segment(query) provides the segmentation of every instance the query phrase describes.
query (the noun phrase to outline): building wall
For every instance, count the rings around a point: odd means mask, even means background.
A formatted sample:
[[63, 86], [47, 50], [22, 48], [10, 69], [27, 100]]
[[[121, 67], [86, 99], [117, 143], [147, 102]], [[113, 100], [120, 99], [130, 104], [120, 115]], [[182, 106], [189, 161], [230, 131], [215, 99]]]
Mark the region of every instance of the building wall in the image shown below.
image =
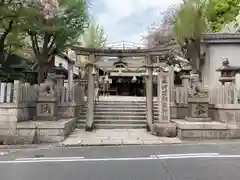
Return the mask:
[[[216, 69], [221, 68], [223, 59], [228, 58], [230, 65], [235, 66], [240, 66], [240, 44], [208, 44], [206, 50], [205, 49], [206, 55], [206, 57], [204, 66], [202, 70], [203, 80], [204, 84], [211, 85], [209, 86], [214, 86], [220, 84], [219, 80], [220, 74], [220, 72], [216, 72]], [[240, 86], [240, 75], [237, 75], [236, 79], [236, 83], [239, 88]]]

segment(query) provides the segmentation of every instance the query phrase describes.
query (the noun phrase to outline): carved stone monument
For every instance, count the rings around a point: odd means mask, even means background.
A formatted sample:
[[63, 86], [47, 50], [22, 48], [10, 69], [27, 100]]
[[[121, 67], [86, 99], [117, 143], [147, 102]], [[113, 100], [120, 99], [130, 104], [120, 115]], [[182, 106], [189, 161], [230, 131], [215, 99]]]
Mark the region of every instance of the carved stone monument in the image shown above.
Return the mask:
[[159, 111], [158, 118], [159, 118], [157, 122], [156, 120], [152, 128], [152, 134], [157, 136], [174, 137], [176, 136], [176, 126], [175, 124], [171, 122], [170, 109], [170, 80], [169, 73], [164, 72], [160, 72], [159, 74], [158, 72], [158, 106], [159, 108], [158, 113]]
[[55, 88], [55, 83], [52, 76], [49, 74], [47, 78], [44, 83], [40, 84], [40, 89], [37, 102], [37, 107], [35, 120], [42, 121], [52, 121], [56, 120], [56, 101], [57, 103]]
[[188, 121], [195, 122], [203, 122], [212, 121], [212, 118], [209, 118], [208, 113], [209, 99], [208, 94], [208, 90], [203, 85], [200, 81], [198, 81], [194, 89], [194, 90], [193, 94], [189, 95], [188, 100], [188, 115], [185, 119]]

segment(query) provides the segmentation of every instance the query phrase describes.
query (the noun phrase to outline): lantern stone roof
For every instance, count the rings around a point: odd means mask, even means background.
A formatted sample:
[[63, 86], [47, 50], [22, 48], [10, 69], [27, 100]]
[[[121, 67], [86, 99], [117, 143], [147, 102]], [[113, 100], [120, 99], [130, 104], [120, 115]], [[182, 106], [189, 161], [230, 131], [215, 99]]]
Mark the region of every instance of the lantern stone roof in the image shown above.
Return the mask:
[[223, 60], [222, 65], [221, 67], [216, 70], [217, 72], [224, 71], [240, 71], [240, 66], [232, 66], [228, 65], [230, 64], [228, 59], [227, 58]]

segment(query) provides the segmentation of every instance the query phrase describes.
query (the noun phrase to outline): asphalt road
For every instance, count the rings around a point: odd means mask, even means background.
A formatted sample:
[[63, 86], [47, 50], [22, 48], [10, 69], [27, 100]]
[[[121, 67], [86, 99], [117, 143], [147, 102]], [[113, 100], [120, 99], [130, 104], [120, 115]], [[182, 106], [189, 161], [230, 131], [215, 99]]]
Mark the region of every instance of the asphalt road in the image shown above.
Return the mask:
[[172, 145], [150, 146], [109, 147], [96, 147], [74, 148], [56, 148], [36, 149], [14, 150], [12, 152], [7, 150], [0, 150], [0, 179], [3, 180], [240, 180], [240, 143], [229, 143], [231, 144], [217, 143], [219, 144], [195, 145]]

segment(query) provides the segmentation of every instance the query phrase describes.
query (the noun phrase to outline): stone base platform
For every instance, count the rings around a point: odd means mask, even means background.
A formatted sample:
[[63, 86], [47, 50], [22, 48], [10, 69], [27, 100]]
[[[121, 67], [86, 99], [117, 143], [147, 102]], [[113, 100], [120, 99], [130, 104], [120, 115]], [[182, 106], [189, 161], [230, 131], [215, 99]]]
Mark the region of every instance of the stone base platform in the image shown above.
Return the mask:
[[75, 129], [75, 131], [63, 141], [62, 145], [65, 146], [69, 147], [74, 146], [115, 146], [136, 145], [149, 145], [170, 144], [178, 144], [183, 142], [176, 137], [172, 138], [164, 137], [159, 137], [151, 135], [151, 134], [144, 129], [95, 129], [93, 130], [94, 131], [88, 132], [83, 129]]
[[18, 122], [12, 130], [10, 130], [8, 124], [2, 125], [0, 127], [0, 137], [5, 135], [6, 137], [4, 138], [16, 138], [11, 142], [5, 142], [5, 144], [17, 144], [22, 143], [20, 144], [45, 143], [54, 143], [63, 141], [68, 135], [72, 133], [75, 127], [76, 122], [76, 118], [72, 118], [70, 119], [62, 119], [55, 121], [34, 121]]
[[176, 137], [177, 133], [176, 128], [176, 124], [171, 122], [162, 122], [160, 123], [154, 123], [152, 127], [152, 132], [150, 133], [156, 136], [167, 137]]
[[228, 139], [233, 138], [235, 137], [235, 133], [237, 130], [237, 126], [233, 124], [228, 124], [220, 122], [215, 121], [209, 122], [191, 122], [184, 120], [172, 120], [176, 123], [177, 129], [177, 134], [178, 138], [183, 139], [199, 139], [197, 140], [206, 139]]

